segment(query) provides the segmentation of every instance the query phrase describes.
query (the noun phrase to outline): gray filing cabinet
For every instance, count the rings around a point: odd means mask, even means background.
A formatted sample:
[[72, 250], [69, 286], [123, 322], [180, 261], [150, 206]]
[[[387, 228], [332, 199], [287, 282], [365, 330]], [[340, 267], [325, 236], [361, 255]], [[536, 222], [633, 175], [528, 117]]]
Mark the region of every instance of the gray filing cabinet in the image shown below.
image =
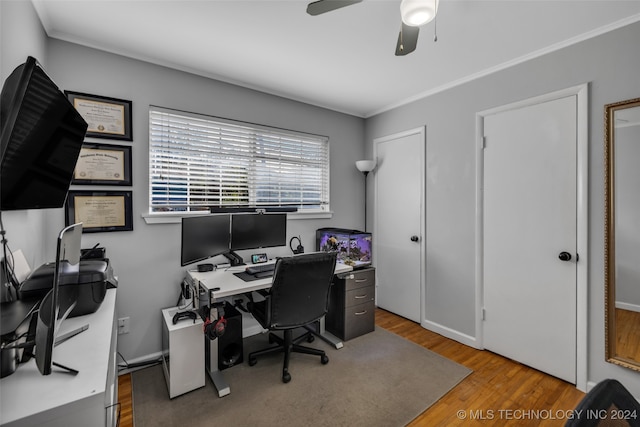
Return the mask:
[[345, 341], [373, 331], [375, 327], [375, 268], [366, 268], [336, 275], [331, 289], [329, 311], [326, 317], [325, 324], [326, 330]]

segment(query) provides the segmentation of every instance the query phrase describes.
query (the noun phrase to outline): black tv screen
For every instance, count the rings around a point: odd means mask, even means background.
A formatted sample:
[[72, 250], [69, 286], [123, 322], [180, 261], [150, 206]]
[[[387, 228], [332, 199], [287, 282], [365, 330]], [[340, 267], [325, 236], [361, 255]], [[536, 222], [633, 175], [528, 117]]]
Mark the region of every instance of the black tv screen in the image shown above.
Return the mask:
[[229, 251], [230, 241], [230, 214], [215, 214], [192, 217], [183, 217], [182, 222], [181, 247], [181, 266], [183, 266], [215, 256], [224, 254]]
[[231, 228], [231, 250], [253, 249], [282, 246], [286, 246], [286, 234], [287, 214], [283, 213], [273, 214], [266, 213], [264, 214], [233, 214]]
[[27, 61], [16, 68], [4, 83], [0, 97], [0, 143], [1, 165], [0, 211], [14, 210], [63, 207], [87, 128], [87, 124], [69, 101], [65, 95], [47, 75], [35, 58], [29, 56]]

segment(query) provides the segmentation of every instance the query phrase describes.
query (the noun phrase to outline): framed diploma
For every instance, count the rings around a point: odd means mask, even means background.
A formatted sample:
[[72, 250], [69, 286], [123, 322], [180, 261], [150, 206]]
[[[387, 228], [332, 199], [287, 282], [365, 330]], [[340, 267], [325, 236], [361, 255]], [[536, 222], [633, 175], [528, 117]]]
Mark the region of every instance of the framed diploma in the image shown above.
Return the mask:
[[72, 180], [72, 184], [103, 185], [117, 185], [128, 186], [132, 185], [131, 170], [131, 152], [132, 148], [129, 146], [120, 146], [105, 144], [84, 143], [79, 155]]
[[88, 124], [86, 136], [89, 137], [115, 139], [132, 141], [132, 101], [68, 91], [64, 91], [67, 97], [74, 107]]
[[83, 222], [83, 233], [118, 231], [129, 231], [133, 230], [132, 216], [132, 191], [69, 191], [67, 201], [65, 212], [65, 218], [66, 224], [73, 224], [79, 222]]

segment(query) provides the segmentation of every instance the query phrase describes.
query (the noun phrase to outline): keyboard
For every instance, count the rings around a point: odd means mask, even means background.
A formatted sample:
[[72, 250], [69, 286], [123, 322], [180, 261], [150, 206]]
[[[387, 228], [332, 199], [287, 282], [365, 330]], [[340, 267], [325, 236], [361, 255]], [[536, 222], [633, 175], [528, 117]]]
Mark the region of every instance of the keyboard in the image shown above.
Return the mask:
[[262, 273], [273, 273], [276, 264], [272, 263], [270, 264], [261, 264], [247, 267], [245, 271], [249, 274], [254, 275], [256, 275]]

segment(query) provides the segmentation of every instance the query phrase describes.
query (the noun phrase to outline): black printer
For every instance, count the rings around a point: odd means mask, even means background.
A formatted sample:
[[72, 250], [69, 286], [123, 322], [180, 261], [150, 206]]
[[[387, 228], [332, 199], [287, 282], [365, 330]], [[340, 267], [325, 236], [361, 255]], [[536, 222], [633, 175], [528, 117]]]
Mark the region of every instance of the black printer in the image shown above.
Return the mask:
[[[108, 259], [87, 259], [80, 261], [79, 275], [68, 275], [62, 274], [60, 281], [60, 292], [64, 292], [67, 286], [76, 287], [77, 295], [77, 304], [68, 317], [79, 316], [95, 312], [100, 306], [106, 294], [106, 290], [118, 286]], [[46, 263], [34, 270], [28, 278], [19, 287], [20, 300], [41, 300], [53, 286], [55, 263]]]

